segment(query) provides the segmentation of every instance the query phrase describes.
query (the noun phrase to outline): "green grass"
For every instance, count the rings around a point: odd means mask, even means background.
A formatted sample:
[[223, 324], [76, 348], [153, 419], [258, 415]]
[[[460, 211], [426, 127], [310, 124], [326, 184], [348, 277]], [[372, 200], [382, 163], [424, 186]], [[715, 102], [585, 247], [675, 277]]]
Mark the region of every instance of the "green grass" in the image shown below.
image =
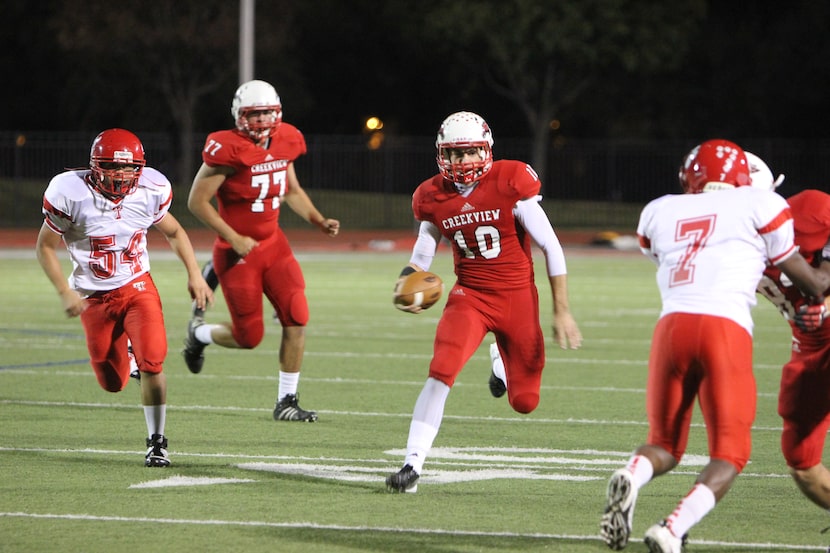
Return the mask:
[[[416, 494], [386, 494], [382, 479], [402, 462], [412, 407], [425, 378], [435, 325], [443, 303], [417, 317], [399, 312], [391, 306], [391, 287], [408, 254], [299, 254], [307, 279], [312, 316], [300, 389], [303, 406], [320, 412], [315, 424], [274, 423], [270, 415], [276, 392], [278, 326], [269, 321], [265, 341], [253, 351], [232, 351], [210, 346], [203, 374], [190, 375], [178, 354], [190, 306], [180, 264], [154, 251], [153, 272], [164, 302], [170, 352], [165, 368], [169, 387], [167, 432], [173, 466], [166, 470], [143, 468], [145, 426], [134, 381], [119, 395], [100, 390], [90, 369], [79, 320], [64, 318], [56, 295], [29, 252], [0, 260], [0, 539], [0, 552], [110, 551], [379, 552], [607, 552], [597, 535], [606, 479], [645, 438], [644, 385], [650, 335], [660, 307], [652, 264], [640, 255], [591, 255], [568, 249], [571, 303], [586, 340], [581, 351], [561, 351], [550, 341], [550, 289], [540, 285], [548, 350], [541, 405], [532, 415], [522, 416], [489, 395], [487, 340], [463, 372], [449, 397], [443, 424]], [[823, 551], [830, 539], [819, 533], [829, 518], [801, 496], [788, 476], [778, 446], [780, 423], [775, 406], [780, 367], [788, 357], [789, 333], [784, 323], [767, 303], [756, 307], [756, 362], [759, 396], [752, 462], [720, 505], [692, 531], [691, 552]], [[630, 551], [644, 551], [641, 536], [648, 526], [668, 514], [691, 486], [706, 451], [705, 433], [697, 413], [686, 462], [641, 490]], [[449, 253], [442, 252], [432, 269], [452, 282]], [[226, 313], [221, 297], [208, 319], [222, 320]]]

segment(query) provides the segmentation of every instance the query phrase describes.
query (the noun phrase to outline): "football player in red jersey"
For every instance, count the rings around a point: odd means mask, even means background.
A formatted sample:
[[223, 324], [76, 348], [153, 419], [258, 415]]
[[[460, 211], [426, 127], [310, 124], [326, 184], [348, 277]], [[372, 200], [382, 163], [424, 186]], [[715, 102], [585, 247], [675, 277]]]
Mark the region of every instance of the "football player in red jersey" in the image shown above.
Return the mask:
[[[148, 227], [154, 226], [163, 233], [187, 269], [189, 291], [198, 307], [204, 309], [213, 299], [213, 293], [201, 275], [190, 240], [181, 225], [169, 211], [172, 199], [171, 185], [167, 178], [155, 169], [146, 166], [144, 148], [137, 136], [125, 129], [107, 129], [96, 137], [91, 148], [89, 169], [69, 170], [54, 177], [44, 193], [43, 206], [44, 221], [38, 236], [36, 250], [40, 265], [58, 292], [65, 312], [70, 317], [79, 316], [86, 335], [91, 364], [101, 387], [110, 393], [124, 390], [133, 369], [138, 369], [142, 400], [148, 432], [145, 466], [165, 467], [170, 465], [164, 432], [166, 413], [166, 380], [162, 367], [168, 351], [160, 296], [152, 279], [146, 236]], [[73, 269], [68, 281], [64, 276], [56, 251], [63, 240], [72, 260]]]
[[[773, 303], [790, 324], [792, 333], [791, 358], [783, 367], [779, 393], [778, 411], [783, 420], [781, 449], [794, 481], [803, 494], [823, 510], [830, 510], [830, 472], [822, 463], [822, 455], [830, 422], [830, 325], [824, 323], [827, 311], [825, 304], [812, 305], [777, 267], [771, 266], [766, 269], [757, 290]], [[830, 257], [830, 194], [816, 190], [805, 190], [787, 198], [794, 218], [795, 242], [803, 256], [815, 267]], [[779, 176], [773, 187], [781, 181]]]
[[[304, 277], [286, 237], [277, 222], [283, 202], [305, 220], [332, 237], [338, 235], [340, 223], [321, 214], [300, 185], [292, 162], [306, 152], [305, 138], [297, 128], [282, 121], [282, 105], [274, 87], [267, 82], [254, 80], [241, 84], [233, 98], [231, 112], [236, 124], [236, 128], [208, 134], [202, 154], [203, 162], [194, 179], [188, 201], [189, 210], [218, 234], [213, 249], [212, 263], [232, 318], [230, 323], [207, 324], [203, 318], [204, 312], [196, 308], [188, 327], [183, 354], [189, 370], [197, 374], [203, 368], [205, 347], [212, 343], [225, 347], [251, 349], [260, 343], [264, 335], [262, 295], [271, 303], [282, 326], [282, 335], [279, 357], [279, 388], [273, 415], [275, 420], [314, 422], [317, 418], [316, 412], [299, 408], [297, 391], [305, 341], [305, 329], [309, 316]], [[218, 211], [210, 202], [215, 195], [217, 199]]]
[[[473, 112], [457, 112], [447, 117], [439, 129], [436, 142], [438, 174], [420, 184], [413, 195], [412, 208], [421, 227], [409, 263], [399, 275], [396, 291], [403, 277], [415, 271], [428, 270], [442, 237], [451, 244], [457, 281], [449, 292], [447, 302], [437, 327], [428, 378], [416, 402], [411, 422], [403, 468], [386, 479], [387, 488], [396, 492], [414, 492], [427, 454], [440, 428], [445, 403], [455, 379], [489, 332], [495, 335], [497, 351], [505, 371], [501, 385], [505, 386], [512, 409], [524, 414], [532, 412], [538, 405], [545, 352], [543, 332], [540, 325], [538, 294], [534, 280], [531, 239], [543, 250], [553, 298], [554, 334], [561, 347], [580, 348], [582, 336], [569, 308], [565, 259], [558, 239], [539, 201], [540, 181], [529, 164], [511, 160], [494, 161], [492, 153], [493, 136], [485, 120]], [[421, 312], [420, 307], [395, 305], [400, 309], [413, 313]]]

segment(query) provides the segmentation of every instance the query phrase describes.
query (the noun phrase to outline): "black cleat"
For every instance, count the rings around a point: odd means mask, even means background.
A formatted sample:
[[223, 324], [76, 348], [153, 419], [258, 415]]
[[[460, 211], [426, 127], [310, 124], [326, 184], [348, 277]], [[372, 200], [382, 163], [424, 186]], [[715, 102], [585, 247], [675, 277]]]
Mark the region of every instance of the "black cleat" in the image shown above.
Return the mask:
[[419, 479], [419, 474], [415, 472], [412, 466], [407, 464], [399, 471], [390, 475], [386, 479], [386, 485], [389, 491], [400, 493], [415, 493], [417, 490], [417, 483]]
[[315, 422], [318, 417], [316, 411], [304, 411], [298, 404], [298, 395], [292, 394], [288, 394], [278, 401], [275, 406], [273, 413], [273, 417], [275, 421], [288, 421], [311, 422]]
[[167, 447], [168, 443], [165, 436], [158, 434], [153, 434], [151, 437], [146, 439], [146, 444], [148, 448], [145, 458], [145, 467], [170, 467], [170, 461], [167, 452]]
[[184, 341], [184, 348], [182, 352], [187, 367], [192, 373], [196, 374], [201, 371], [204, 363], [204, 350], [207, 345], [199, 341], [195, 336], [195, 330], [206, 322], [200, 317], [194, 317], [188, 322], [187, 335]]

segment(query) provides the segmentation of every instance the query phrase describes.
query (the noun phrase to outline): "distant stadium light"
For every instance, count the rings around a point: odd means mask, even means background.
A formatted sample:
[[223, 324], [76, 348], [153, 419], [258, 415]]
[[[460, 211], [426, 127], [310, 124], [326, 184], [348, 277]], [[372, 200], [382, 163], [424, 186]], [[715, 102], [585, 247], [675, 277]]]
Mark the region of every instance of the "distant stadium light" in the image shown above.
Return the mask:
[[377, 117], [373, 116], [366, 119], [365, 126], [366, 130], [371, 131], [377, 131], [383, 128], [383, 121]]

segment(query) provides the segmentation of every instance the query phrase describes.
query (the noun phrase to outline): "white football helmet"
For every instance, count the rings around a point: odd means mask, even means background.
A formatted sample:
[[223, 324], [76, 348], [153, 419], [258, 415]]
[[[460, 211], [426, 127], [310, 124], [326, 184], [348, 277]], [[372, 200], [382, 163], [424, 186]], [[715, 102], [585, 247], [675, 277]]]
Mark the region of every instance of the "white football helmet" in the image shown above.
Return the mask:
[[771, 191], [776, 189], [783, 181], [785, 177], [782, 173], [775, 179], [773, 179], [773, 174], [765, 162], [758, 156], [748, 151], [745, 151], [750, 170], [750, 174], [751, 186], [753, 187]]
[[[473, 112], [456, 112], [447, 117], [443, 122], [438, 130], [436, 142], [437, 154], [436, 159], [439, 170], [443, 177], [455, 183], [468, 186], [479, 180], [492, 168], [493, 160], [492, 153], [493, 137], [489, 126], [483, 118]], [[466, 149], [477, 148], [482, 161], [463, 163], [454, 163], [450, 160], [449, 149]]]
[[[236, 91], [232, 103], [231, 112], [238, 129], [246, 133], [255, 141], [259, 141], [272, 135], [280, 124], [282, 120], [282, 114], [281, 101], [274, 87], [265, 81], [253, 80], [242, 84]], [[249, 122], [247, 116], [252, 111], [262, 111], [264, 110], [273, 111], [273, 115], [256, 122]]]

